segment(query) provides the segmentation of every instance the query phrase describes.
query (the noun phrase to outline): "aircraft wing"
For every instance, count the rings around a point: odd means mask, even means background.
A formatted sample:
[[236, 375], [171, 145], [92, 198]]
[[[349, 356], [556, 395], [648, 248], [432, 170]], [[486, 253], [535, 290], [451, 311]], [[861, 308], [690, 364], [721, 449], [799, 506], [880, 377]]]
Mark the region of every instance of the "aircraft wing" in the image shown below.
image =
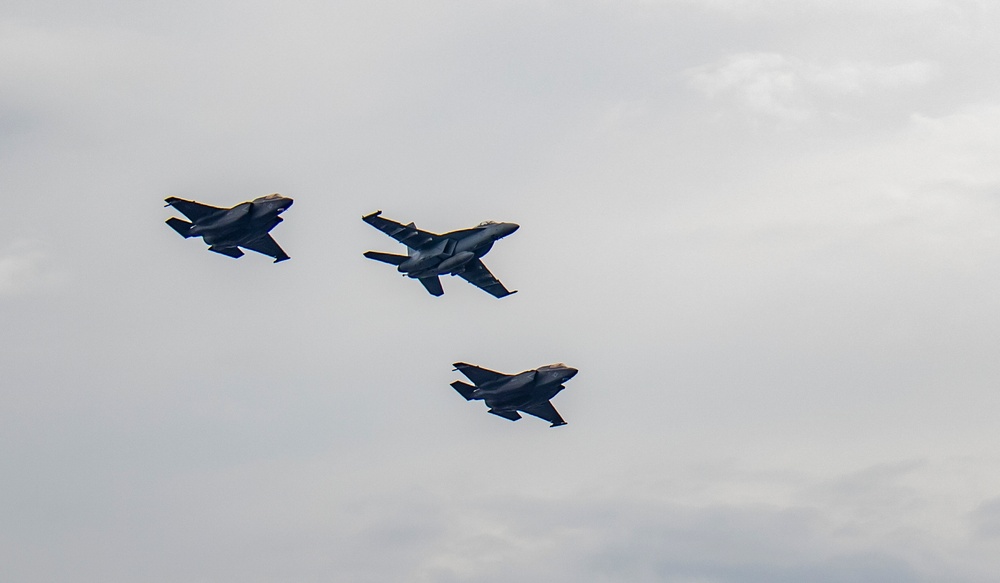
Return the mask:
[[190, 220], [196, 222], [205, 217], [225, 209], [192, 201], [185, 200], [175, 197], [168, 197], [165, 201], [167, 205], [175, 208], [183, 214]]
[[243, 247], [271, 257], [275, 258], [275, 263], [286, 260], [290, 258], [269, 234], [265, 234], [264, 236], [253, 241], [247, 244], [241, 245]]
[[564, 425], [566, 424], [549, 400], [544, 403], [521, 409], [521, 411], [540, 418], [550, 422], [552, 427]]
[[453, 363], [454, 368], [463, 374], [477, 386], [509, 376], [505, 374], [462, 362]]
[[376, 212], [363, 217], [364, 221], [408, 247], [415, 249], [421, 249], [440, 240], [441, 236], [417, 229], [412, 222], [406, 226], [394, 221], [380, 217], [381, 211]]
[[517, 292], [507, 290], [500, 281], [495, 278], [482, 262], [479, 258], [468, 263], [464, 271], [457, 274], [464, 279], [494, 296], [494, 297], [501, 298]]

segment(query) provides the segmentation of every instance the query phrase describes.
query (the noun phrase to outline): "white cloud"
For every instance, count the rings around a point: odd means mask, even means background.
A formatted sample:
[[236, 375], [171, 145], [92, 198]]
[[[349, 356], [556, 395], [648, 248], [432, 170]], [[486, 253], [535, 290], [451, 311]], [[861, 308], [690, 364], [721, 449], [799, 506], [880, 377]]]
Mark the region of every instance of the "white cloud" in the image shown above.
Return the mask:
[[801, 102], [801, 82], [787, 58], [777, 54], [757, 53], [735, 55], [728, 58], [723, 62], [689, 70], [687, 73], [693, 86], [712, 98], [722, 95], [731, 95], [738, 105], [752, 112], [790, 121], [801, 121], [810, 115]]
[[[840, 62], [829, 66], [775, 53], [740, 53], [728, 57], [718, 62], [689, 69], [686, 72], [690, 85], [712, 99], [730, 99], [736, 107], [754, 116], [768, 117], [787, 122], [805, 121], [824, 111], [824, 99], [862, 96], [883, 89], [900, 89], [925, 85], [932, 79], [935, 69], [932, 63], [916, 61], [892, 65], [878, 65], [868, 62]], [[838, 106], [834, 103], [826, 113], [837, 113]]]
[[996, 165], [994, 154], [1000, 146], [1000, 104], [980, 104], [967, 107], [945, 116], [934, 117], [918, 114], [911, 115], [911, 130], [908, 137], [913, 147], [912, 169], [916, 171], [916, 175], [940, 182], [956, 182], [972, 187], [994, 187], [1000, 180], [1000, 168]]
[[816, 87], [834, 94], [859, 95], [882, 88], [889, 89], [920, 86], [930, 82], [936, 69], [932, 63], [916, 61], [897, 65], [879, 66], [868, 63], [841, 63], [828, 67], [813, 65], [806, 66], [801, 73], [805, 84]]

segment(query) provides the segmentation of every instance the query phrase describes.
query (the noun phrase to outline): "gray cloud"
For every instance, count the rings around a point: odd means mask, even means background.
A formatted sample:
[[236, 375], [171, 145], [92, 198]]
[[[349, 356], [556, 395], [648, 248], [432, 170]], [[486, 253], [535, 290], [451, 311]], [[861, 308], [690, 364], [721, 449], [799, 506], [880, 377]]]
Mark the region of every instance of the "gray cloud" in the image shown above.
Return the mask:
[[[282, 5], [275, 3], [88, 4], [13, 1], [0, 10], [0, 83], [0, 198], [6, 227], [0, 239], [0, 571], [20, 581], [371, 581], [622, 580], [677, 581], [989, 581], [995, 578], [996, 378], [997, 167], [996, 8], [975, 2], [692, 2]], [[441, 232], [496, 218], [523, 225], [486, 257], [491, 270], [519, 293], [498, 303], [454, 277], [439, 301], [360, 253], [398, 247], [358, 219], [379, 207], [390, 217]], [[274, 234], [294, 260], [276, 266], [256, 254], [231, 262], [166, 229], [162, 198], [173, 194], [225, 206], [274, 191], [297, 199]], [[450, 390], [456, 359], [512, 372], [560, 360], [582, 369], [554, 403], [570, 424], [555, 431], [534, 419], [506, 424]], [[807, 116], [807, 123], [772, 123], [775, 115]]]
[[0, 251], [0, 296], [33, 293], [38, 293], [47, 288], [58, 285], [65, 277], [51, 269], [49, 256], [39, 249], [37, 244], [24, 240], [15, 240]]

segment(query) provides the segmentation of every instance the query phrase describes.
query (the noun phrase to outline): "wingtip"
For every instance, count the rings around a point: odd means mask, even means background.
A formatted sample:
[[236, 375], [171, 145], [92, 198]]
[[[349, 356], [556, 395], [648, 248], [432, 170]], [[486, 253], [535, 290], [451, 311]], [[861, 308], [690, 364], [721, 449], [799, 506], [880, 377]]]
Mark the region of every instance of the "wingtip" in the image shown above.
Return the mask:
[[380, 216], [383, 212], [380, 210], [376, 210], [376, 211], [367, 215], [363, 215], [362, 219], [364, 220], [368, 220], [368, 219]]

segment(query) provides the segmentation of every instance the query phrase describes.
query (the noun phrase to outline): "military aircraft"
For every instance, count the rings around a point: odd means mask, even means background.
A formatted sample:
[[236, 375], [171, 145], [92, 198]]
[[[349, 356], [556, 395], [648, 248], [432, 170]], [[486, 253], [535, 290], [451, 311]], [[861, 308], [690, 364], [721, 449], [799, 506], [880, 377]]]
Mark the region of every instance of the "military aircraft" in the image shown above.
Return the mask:
[[362, 217], [363, 220], [406, 246], [408, 255], [400, 255], [371, 251], [364, 253], [365, 257], [397, 266], [398, 271], [411, 278], [418, 279], [432, 296], [441, 296], [444, 292], [438, 276], [443, 275], [457, 275], [496, 297], [501, 298], [516, 292], [507, 290], [490, 272], [480, 260], [492, 247], [494, 242], [514, 232], [520, 227], [516, 224], [487, 221], [473, 228], [449, 232], [439, 235], [417, 229], [412, 222], [405, 226], [397, 222], [380, 217], [381, 210]]
[[183, 213], [191, 222], [174, 217], [167, 220], [167, 224], [185, 238], [201, 236], [209, 246], [209, 250], [235, 258], [243, 256], [242, 247], [274, 258], [276, 263], [290, 258], [268, 233], [283, 220], [279, 215], [293, 204], [293, 200], [277, 194], [271, 194], [226, 209], [173, 197], [165, 199], [166, 203]]
[[520, 419], [519, 411], [541, 418], [551, 423], [550, 428], [567, 424], [549, 401], [564, 388], [563, 384], [577, 374], [578, 370], [561, 363], [549, 365], [512, 375], [497, 372], [466, 363], [458, 362], [453, 365], [455, 369], [465, 375], [475, 386], [470, 385], [462, 381], [454, 381], [451, 386], [467, 400], [484, 400], [486, 405], [490, 408], [488, 412], [513, 421]]

